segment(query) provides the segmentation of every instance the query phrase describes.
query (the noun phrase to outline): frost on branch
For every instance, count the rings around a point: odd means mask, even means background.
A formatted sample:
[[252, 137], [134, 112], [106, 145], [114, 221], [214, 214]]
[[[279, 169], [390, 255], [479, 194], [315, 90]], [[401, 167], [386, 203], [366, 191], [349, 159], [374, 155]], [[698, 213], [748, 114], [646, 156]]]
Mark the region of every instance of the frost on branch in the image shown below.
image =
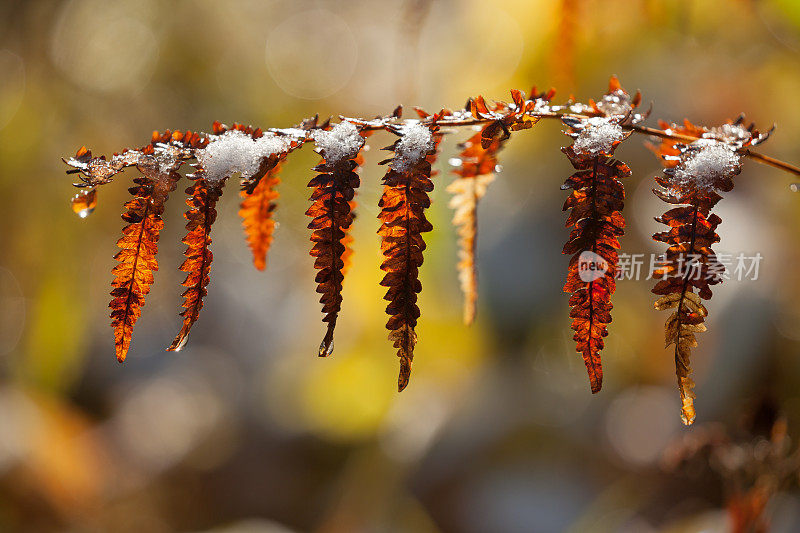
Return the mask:
[[611, 153], [613, 146], [623, 140], [624, 136], [619, 117], [593, 117], [583, 121], [575, 125], [579, 132], [577, 137], [574, 142], [572, 147], [576, 154], [583, 156], [594, 156], [603, 153]]
[[609, 87], [608, 91], [599, 102], [589, 100], [589, 106], [597, 113], [604, 116], [629, 117], [632, 123], [637, 123], [646, 118], [646, 114], [636, 114], [635, 110], [641, 102], [641, 95], [638, 91], [633, 97], [622, 88], [618, 79], [614, 76], [612, 76], [609, 83]]
[[668, 245], [663, 264], [656, 269], [653, 276], [659, 280], [652, 291], [661, 297], [654, 303], [657, 310], [674, 309], [665, 325], [665, 346], [674, 345], [674, 354], [681, 404], [681, 418], [687, 426], [695, 420], [693, 381], [691, 377], [690, 350], [698, 345], [695, 334], [706, 330], [705, 319], [708, 313], [701, 300], [709, 300], [712, 295], [710, 286], [723, 282], [724, 267], [717, 258], [711, 246], [720, 240], [716, 230], [722, 219], [710, 211], [722, 198], [718, 192], [729, 192], [734, 187], [733, 178], [741, 172], [741, 158], [737, 150], [762, 142], [769, 134], [759, 135], [752, 126], [744, 128], [741, 119], [711, 130], [685, 122], [683, 126], [670, 125], [667, 131], [698, 139], [687, 145], [665, 139], [654, 151], [664, 159], [664, 175], [655, 179], [661, 187], [653, 191], [662, 200], [674, 206], [656, 220], [668, 226], [669, 230], [654, 234], [653, 239]]
[[319, 271], [316, 276], [317, 292], [321, 294], [320, 301], [324, 315], [323, 322], [327, 322], [327, 331], [319, 347], [318, 356], [323, 357], [333, 354], [334, 331], [342, 303], [342, 287], [346, 263], [351, 253], [349, 246], [349, 230], [354, 218], [354, 195], [361, 181], [355, 171], [360, 164], [359, 153], [366, 143], [357, 126], [345, 121], [335, 125], [329, 130], [317, 130], [313, 132], [317, 152], [324, 158], [313, 170], [320, 173], [307, 184], [313, 189], [311, 196], [312, 205], [305, 214], [313, 218], [308, 226], [312, 231], [311, 239], [313, 246], [310, 253], [315, 258], [314, 267]]
[[272, 155], [288, 151], [291, 146], [291, 137], [271, 134], [254, 138], [252, 134], [236, 129], [231, 129], [219, 135], [211, 137], [207, 147], [197, 151], [196, 156], [198, 162], [205, 171], [205, 178], [209, 181], [219, 181], [238, 173], [245, 179], [253, 177], [259, 170], [263, 161]]
[[401, 137], [394, 147], [395, 155], [390, 164], [390, 168], [400, 173], [409, 172], [418, 162], [424, 158], [434, 145], [433, 135], [428, 127], [417, 122], [413, 122], [398, 131]]
[[675, 170], [670, 180], [670, 188], [674, 190], [689, 189], [712, 190], [722, 177], [739, 173], [741, 166], [741, 157], [734, 147], [721, 141], [708, 138], [703, 138], [693, 142], [686, 147], [680, 159], [681, 163]]

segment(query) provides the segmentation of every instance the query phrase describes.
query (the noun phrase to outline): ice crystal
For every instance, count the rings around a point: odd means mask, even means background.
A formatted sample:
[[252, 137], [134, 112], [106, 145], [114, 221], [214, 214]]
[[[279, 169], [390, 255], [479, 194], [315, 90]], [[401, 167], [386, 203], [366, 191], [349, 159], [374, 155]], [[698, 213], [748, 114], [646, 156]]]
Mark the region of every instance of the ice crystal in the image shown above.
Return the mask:
[[402, 137], [395, 147], [395, 156], [391, 164], [391, 168], [399, 172], [407, 172], [412, 168], [432, 150], [434, 145], [433, 137], [429, 128], [418, 122], [410, 122], [402, 128], [401, 133]]
[[329, 130], [315, 130], [312, 135], [316, 144], [316, 151], [322, 155], [328, 164], [334, 165], [344, 160], [355, 158], [365, 142], [364, 138], [360, 135], [356, 126], [348, 121], [344, 121], [335, 125]]
[[268, 134], [256, 139], [238, 130], [230, 130], [221, 135], [213, 137], [207, 148], [196, 151], [196, 158], [205, 172], [207, 180], [218, 181], [229, 177], [236, 173], [240, 173], [243, 178], [249, 178], [257, 172], [263, 160], [273, 154], [285, 151], [289, 148], [291, 141], [290, 137]]
[[593, 117], [583, 121], [583, 128], [578, 135], [574, 143], [573, 148], [576, 153], [581, 155], [592, 156], [602, 153], [609, 153], [614, 143], [622, 140], [624, 136], [622, 128], [615, 118], [607, 117]]
[[675, 169], [673, 180], [674, 184], [679, 187], [690, 186], [697, 189], [712, 190], [719, 179], [736, 172], [741, 166], [741, 157], [731, 145], [712, 139], [699, 139], [686, 148], [681, 158], [681, 162]]
[[751, 132], [739, 124], [724, 124], [720, 126], [713, 128], [708, 132], [703, 134], [703, 138], [708, 138], [720, 140], [728, 143], [732, 143], [741, 146], [751, 140], [752, 136]]
[[604, 96], [601, 101], [597, 102], [597, 107], [605, 114], [610, 116], [617, 115], [627, 115], [633, 109], [631, 97], [624, 91], [618, 90]]

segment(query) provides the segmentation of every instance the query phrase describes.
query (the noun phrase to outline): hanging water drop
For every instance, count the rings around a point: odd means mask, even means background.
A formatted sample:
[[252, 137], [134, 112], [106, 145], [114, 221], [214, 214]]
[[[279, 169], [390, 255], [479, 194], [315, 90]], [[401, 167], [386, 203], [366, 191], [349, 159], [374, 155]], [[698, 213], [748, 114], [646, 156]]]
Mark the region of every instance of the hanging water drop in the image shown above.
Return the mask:
[[794, 193], [800, 192], [800, 183], [791, 183], [789, 189], [790, 187], [791, 192], [796, 192]]
[[334, 344], [331, 339], [328, 345], [327, 339], [327, 335], [325, 340], [324, 339], [320, 345], [318, 355], [320, 357], [326, 357], [330, 356], [333, 352], [334, 348]]
[[83, 189], [80, 191], [72, 198], [71, 203], [73, 211], [81, 218], [85, 218], [93, 212], [97, 204], [97, 191], [95, 187], [91, 189]]
[[497, 164], [496, 166], [495, 164], [494, 171], [496, 173], [501, 173], [503, 170], [503, 166], [499, 164]]

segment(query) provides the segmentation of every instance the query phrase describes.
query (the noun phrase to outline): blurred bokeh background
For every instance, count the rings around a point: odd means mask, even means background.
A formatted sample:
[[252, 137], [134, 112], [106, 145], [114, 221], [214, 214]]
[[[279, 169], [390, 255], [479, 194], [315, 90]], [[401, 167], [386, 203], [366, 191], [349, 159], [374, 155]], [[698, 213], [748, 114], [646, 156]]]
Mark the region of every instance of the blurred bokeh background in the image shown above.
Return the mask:
[[[606, 377], [603, 392], [593, 397], [569, 328], [567, 298], [561, 291], [566, 269], [561, 186], [571, 167], [557, 148], [568, 142], [554, 121], [515, 135], [500, 157], [504, 168], [481, 205], [479, 243], [480, 296], [477, 324], [462, 327], [455, 243], [444, 186], [453, 179], [446, 162], [469, 131], [450, 135], [443, 143], [422, 281], [420, 336], [411, 384], [403, 394], [396, 393], [397, 357], [386, 337], [376, 218], [384, 134], [372, 136], [359, 194], [354, 263], [347, 279], [334, 356], [321, 361], [315, 354], [323, 332], [306, 229], [307, 184], [318, 158], [309, 147], [291, 155], [283, 173], [276, 237], [265, 274], [253, 269], [237, 215], [235, 186], [228, 186], [214, 231], [214, 265], [207, 304], [186, 348], [178, 354], [164, 352], [180, 324], [183, 186], [170, 199], [160, 244], [160, 266], [125, 364], [116, 364], [107, 308], [110, 276], [131, 169], [101, 190], [94, 215], [80, 220], [68, 206], [74, 190], [60, 160], [86, 143], [97, 155], [146, 144], [153, 129], [209, 130], [213, 120], [283, 128], [314, 114], [374, 117], [397, 106], [458, 107], [471, 95], [506, 99], [510, 88], [558, 87], [556, 99], [600, 97], [612, 73], [654, 105], [653, 118], [714, 125], [744, 112], [760, 126], [779, 125], [763, 152], [799, 163], [800, 4], [792, 0], [576, 0], [206, 1], [0, 1], [0, 531], [213, 531], [217, 532], [352, 531], [728, 531], [762, 507], [773, 531], [800, 530], [800, 504], [794, 450], [800, 431], [800, 196], [789, 192], [792, 176], [750, 162], [720, 206], [722, 252], [763, 254], [759, 280], [728, 281], [714, 291], [708, 327], [694, 356], [699, 418], [691, 429], [681, 426], [672, 354], [663, 348], [663, 314], [652, 310], [651, 281], [621, 281], [615, 299], [614, 319], [603, 356]], [[650, 238], [665, 207], [650, 192], [660, 163], [634, 138], [616, 152], [635, 172], [628, 181], [626, 253], [660, 252]]]

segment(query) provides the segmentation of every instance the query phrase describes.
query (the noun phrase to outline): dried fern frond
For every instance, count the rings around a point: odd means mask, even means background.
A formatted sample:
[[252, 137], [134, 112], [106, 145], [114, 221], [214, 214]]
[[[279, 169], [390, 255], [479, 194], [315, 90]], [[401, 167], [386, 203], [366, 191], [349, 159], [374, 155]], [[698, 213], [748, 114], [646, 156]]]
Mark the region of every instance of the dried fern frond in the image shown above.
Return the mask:
[[485, 150], [481, 145], [483, 131], [490, 126], [485, 127], [460, 145], [460, 167], [452, 171], [459, 176], [446, 189], [452, 195], [448, 206], [455, 210], [452, 221], [457, 230], [459, 241], [459, 261], [457, 265], [459, 281], [464, 297], [463, 320], [468, 325], [474, 321], [477, 301], [477, 274], [476, 261], [477, 229], [477, 212], [479, 200], [485, 195], [488, 185], [494, 181], [497, 164], [497, 153], [502, 147], [505, 141], [498, 138], [493, 140]]
[[348, 121], [342, 121], [329, 130], [317, 130], [314, 135], [317, 146], [316, 150], [324, 158], [313, 170], [320, 173], [309, 182], [308, 186], [314, 189], [311, 195], [312, 206], [305, 213], [313, 219], [308, 226], [312, 231], [311, 240], [314, 244], [310, 253], [315, 259], [314, 267], [319, 271], [316, 276], [317, 292], [321, 294], [320, 301], [324, 315], [323, 321], [328, 324], [326, 333], [319, 347], [318, 355], [323, 358], [332, 354], [334, 332], [342, 301], [342, 288], [345, 267], [352, 252], [349, 246], [351, 239], [348, 232], [354, 218], [353, 212], [355, 191], [361, 183], [355, 171], [359, 164], [358, 159], [365, 142], [357, 127]]
[[240, 191], [241, 200], [239, 214], [242, 219], [242, 224], [247, 241], [252, 253], [254, 266], [259, 270], [265, 270], [268, 252], [272, 242], [276, 224], [272, 216], [277, 206], [278, 193], [277, 187], [280, 182], [279, 174], [281, 169], [281, 164], [277, 163], [273, 168], [269, 169], [250, 194], [245, 190]]
[[707, 330], [704, 322], [708, 312], [701, 302], [712, 297], [710, 286], [722, 282], [725, 269], [710, 247], [721, 239], [715, 231], [722, 219], [710, 211], [722, 198], [718, 192], [729, 192], [733, 187], [733, 178], [741, 172], [741, 149], [766, 140], [768, 134], [761, 135], [752, 128], [744, 128], [740, 119], [717, 128], [699, 128], [686, 122], [683, 127], [673, 126], [674, 130], [684, 135], [701, 137], [689, 144], [663, 142], [655, 151], [662, 157], [667, 168], [657, 181], [661, 187], [653, 191], [661, 200], [676, 206], [655, 220], [668, 226], [670, 230], [654, 234], [653, 239], [668, 245], [663, 264], [658, 267], [652, 275], [659, 280], [652, 291], [661, 297], [655, 303], [655, 309], [675, 309], [665, 323], [665, 342], [667, 347], [673, 345], [681, 404], [681, 418], [687, 426], [695, 420], [693, 381], [691, 377], [691, 349], [697, 346], [695, 333]]
[[[475, 254], [478, 202], [493, 179], [499, 152], [514, 131], [525, 130], [544, 118], [562, 121], [573, 144], [563, 149], [576, 170], [562, 188], [573, 189], [564, 205], [571, 233], [562, 252], [572, 255], [564, 290], [569, 293], [574, 338], [586, 364], [592, 390], [596, 393], [602, 386], [601, 352], [611, 316], [619, 243], [625, 224], [621, 212], [625, 197], [621, 179], [631, 174], [628, 166], [612, 158], [618, 144], [634, 132], [662, 140], [653, 148], [667, 167], [655, 195], [675, 207], [657, 219], [670, 227], [653, 238], [668, 245], [665, 264], [656, 271], [657, 309], [675, 309], [666, 324], [666, 343], [674, 346], [684, 421], [690, 423], [694, 416], [690, 353], [707, 313], [701, 301], [710, 297], [721, 267], [710, 246], [718, 240], [719, 217], [709, 212], [729, 188], [745, 157], [800, 176], [800, 168], [752, 150], [772, 132], [760, 133], [740, 119], [716, 128], [661, 124], [662, 130], [641, 125], [649, 113], [637, 113], [642, 95], [630, 96], [612, 76], [607, 93], [600, 100], [552, 105], [553, 90], [541, 93], [534, 89], [529, 99], [519, 90], [511, 90], [511, 101], [489, 103], [481, 96], [469, 99], [464, 109], [429, 114], [417, 108], [418, 119], [403, 119], [400, 106], [391, 115], [367, 119], [342, 117], [336, 126], [315, 116], [293, 128], [261, 130], [238, 124], [228, 127], [216, 121], [210, 134], [177, 131], [155, 132], [147, 146], [106, 157], [94, 157], [85, 146], [65, 162], [71, 174], [79, 173], [79, 193], [72, 199], [72, 210], [85, 218], [97, 203], [97, 187], [108, 183], [125, 167], [136, 166], [143, 176], [135, 178], [123, 218], [126, 222], [114, 272], [111, 308], [117, 359], [124, 361], [137, 319], [152, 284], [165, 201], [178, 184], [180, 165], [191, 160], [198, 171], [191, 178], [186, 244], [183, 325], [170, 349], [181, 349], [204, 303], [212, 258], [210, 231], [216, 216], [215, 206], [227, 179], [240, 175], [242, 221], [256, 268], [263, 269], [273, 236], [279, 169], [289, 153], [313, 139], [323, 158], [311, 183], [312, 252], [327, 330], [318, 354], [331, 354], [334, 330], [341, 307], [343, 279], [350, 262], [355, 200], [365, 136], [384, 129], [401, 137], [392, 146], [379, 207], [383, 280], [386, 291], [389, 336], [400, 360], [399, 391], [408, 385], [417, 337], [419, 274], [426, 245], [421, 234], [433, 230], [424, 213], [431, 203], [435, 160], [442, 135], [462, 126], [478, 130], [462, 146], [458, 177], [449, 187], [460, 244], [459, 278], [465, 294], [464, 321], [474, 320], [477, 282]], [[699, 255], [697, 280], [680, 270], [680, 254]], [[583, 265], [598, 268], [586, 278]]]
[[428, 193], [432, 191], [431, 170], [441, 136], [435, 121], [430, 125], [412, 124], [398, 130], [390, 130], [401, 137], [389, 148], [394, 151], [394, 157], [381, 163], [391, 166], [383, 178], [384, 190], [379, 203], [381, 226], [378, 232], [381, 237], [381, 248], [384, 258], [381, 267], [386, 273], [380, 284], [388, 288], [385, 297], [389, 302], [386, 311], [390, 316], [386, 326], [400, 361], [400, 368], [397, 390], [401, 391], [408, 385], [417, 337], [415, 329], [420, 312], [417, 302], [417, 294], [423, 289], [419, 280], [419, 268], [423, 262], [423, 252], [426, 247], [422, 234], [433, 229], [424, 212], [430, 205]]
[[199, 317], [210, 280], [209, 276], [213, 255], [210, 249], [211, 242], [211, 228], [216, 219], [216, 204], [220, 197], [227, 179], [238, 173], [241, 177], [241, 186], [246, 193], [254, 191], [267, 174], [278, 166], [280, 160], [300, 144], [297, 140], [271, 133], [264, 134], [261, 130], [239, 124], [235, 124], [230, 128], [216, 121], [213, 126], [214, 136], [210, 137], [207, 145], [195, 153], [197, 170], [191, 177], [196, 183], [186, 191], [190, 196], [186, 201], [190, 209], [185, 213], [187, 234], [183, 241], [187, 245], [186, 258], [180, 269], [188, 274], [182, 285], [187, 288], [183, 294], [184, 299], [182, 315], [184, 320], [181, 328], [168, 350], [179, 351], [185, 346], [191, 328]]
[[216, 204], [222, 194], [224, 182], [206, 180], [201, 169], [194, 175], [195, 183], [185, 191], [190, 196], [185, 202], [190, 209], [185, 213], [187, 234], [181, 241], [188, 246], [184, 254], [186, 258], [179, 269], [188, 274], [182, 285], [187, 289], [183, 292], [184, 302], [181, 314], [184, 318], [181, 329], [168, 349], [170, 351], [180, 351], [186, 344], [191, 327], [197, 320], [203, 305], [203, 299], [207, 294], [207, 287], [210, 281], [210, 270], [213, 259], [213, 254], [210, 249], [212, 241], [210, 236], [211, 228], [216, 219]]
[[112, 299], [110, 303], [112, 324], [115, 334], [116, 357], [119, 362], [125, 361], [132, 337], [133, 328], [141, 313], [141, 308], [145, 303], [145, 297], [154, 281], [153, 272], [159, 269], [156, 257], [158, 238], [163, 225], [161, 217], [167, 195], [175, 188], [176, 179], [161, 183], [146, 177], [139, 177], [133, 181], [138, 185], [129, 189], [135, 198], [124, 205], [127, 211], [122, 217], [128, 224], [123, 230], [123, 235], [116, 244], [121, 250], [113, 257], [120, 263], [113, 268]]
[[122, 217], [128, 224], [123, 230], [123, 236], [116, 242], [120, 250], [114, 257], [119, 263], [112, 270], [113, 276], [110, 307], [112, 323], [115, 333], [116, 356], [118, 361], [124, 362], [131, 342], [133, 328], [141, 313], [141, 309], [154, 281], [154, 272], [158, 270], [156, 255], [159, 235], [164, 223], [161, 218], [168, 195], [175, 189], [180, 175], [176, 172], [180, 164], [180, 159], [169, 159], [162, 163], [143, 150], [138, 168], [144, 175], [134, 180], [137, 185], [128, 190], [136, 197], [124, 205], [127, 211]]
[[[167, 130], [163, 133], [153, 132], [150, 144], [138, 150], [126, 150], [107, 161], [105, 157], [92, 158], [91, 152], [83, 146], [74, 157], [64, 162], [73, 168], [68, 173], [80, 173], [81, 183], [75, 186], [92, 187], [110, 182], [113, 176], [127, 167], [136, 166], [142, 176], [133, 179], [136, 186], [129, 189], [134, 198], [125, 204], [126, 212], [121, 216], [127, 224], [123, 229], [123, 236], [116, 242], [120, 250], [114, 257], [120, 263], [113, 268], [112, 299], [110, 303], [112, 324], [114, 330], [117, 361], [124, 362], [130, 345], [133, 329], [154, 279], [153, 273], [159, 268], [156, 257], [158, 238], [163, 225], [161, 217], [168, 195], [175, 189], [180, 176], [177, 172], [183, 162], [193, 156], [195, 151], [204, 147], [207, 141], [204, 136], [189, 131], [185, 132]], [[89, 196], [92, 207], [96, 199], [95, 193]]]
[[618, 238], [624, 234], [625, 221], [622, 215], [625, 193], [621, 179], [632, 174], [627, 165], [612, 158], [617, 146], [631, 134], [623, 132], [623, 124], [630, 120], [633, 109], [638, 102], [621, 89], [616, 79], [612, 78], [608, 92], [600, 104], [590, 103], [599, 116], [586, 119], [563, 117], [562, 122], [570, 128], [565, 133], [573, 139], [573, 144], [563, 149], [576, 171], [565, 183], [561, 189], [573, 189], [562, 208], [570, 211], [565, 226], [573, 228], [563, 250], [564, 254], [572, 255], [564, 291], [571, 294], [569, 302], [576, 350], [582, 354], [593, 394], [601, 391], [603, 374], [600, 354], [611, 318], [611, 295], [615, 292], [619, 242]]

